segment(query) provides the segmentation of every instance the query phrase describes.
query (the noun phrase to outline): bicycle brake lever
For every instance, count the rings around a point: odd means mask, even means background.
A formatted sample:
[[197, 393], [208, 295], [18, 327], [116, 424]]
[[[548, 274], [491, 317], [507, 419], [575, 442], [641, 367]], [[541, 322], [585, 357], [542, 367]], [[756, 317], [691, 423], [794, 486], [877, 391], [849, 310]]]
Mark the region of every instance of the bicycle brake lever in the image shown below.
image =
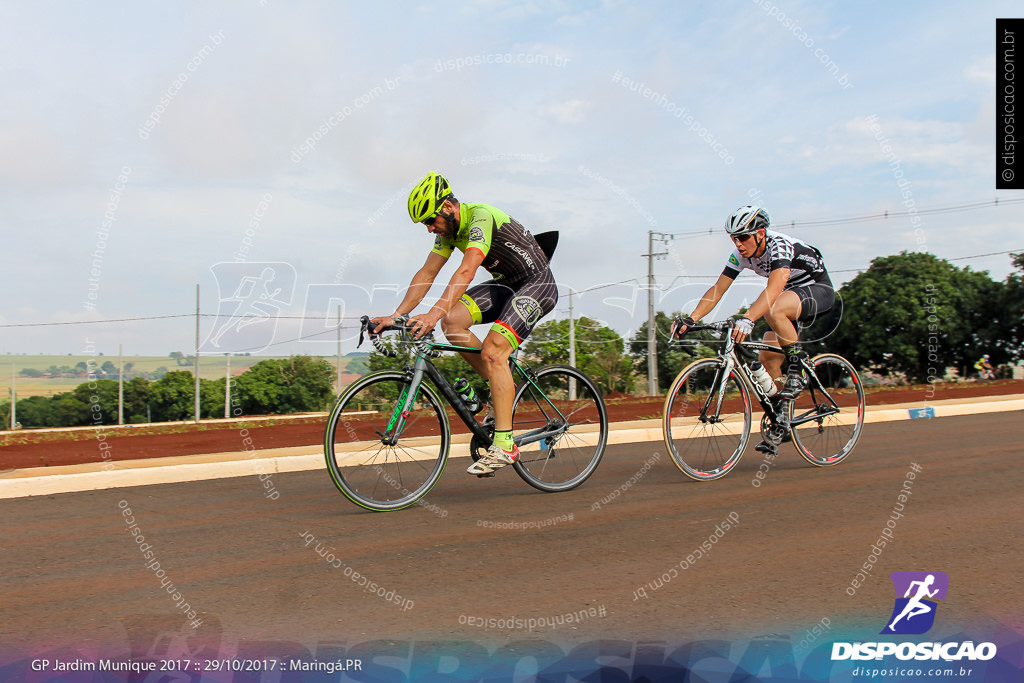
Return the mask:
[[359, 339], [357, 345], [358, 349], [364, 341], [364, 337], [369, 321], [369, 317], [365, 315], [360, 318], [361, 324]]

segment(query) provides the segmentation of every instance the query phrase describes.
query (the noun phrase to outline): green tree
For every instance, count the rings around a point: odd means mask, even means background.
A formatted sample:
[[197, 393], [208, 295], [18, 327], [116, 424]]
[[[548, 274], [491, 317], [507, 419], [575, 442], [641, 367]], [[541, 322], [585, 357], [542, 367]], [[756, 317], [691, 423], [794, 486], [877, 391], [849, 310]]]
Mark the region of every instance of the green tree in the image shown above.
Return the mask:
[[[691, 333], [681, 342], [669, 340], [673, 320], [675, 316], [659, 311], [655, 315], [655, 336], [659, 390], [663, 392], [668, 390], [672, 382], [682, 369], [695, 359], [713, 356], [716, 350], [709, 344], [714, 338], [707, 332]], [[646, 377], [648, 372], [648, 324], [646, 320], [630, 339], [630, 351], [636, 372]]]
[[81, 422], [64, 423], [66, 427], [75, 424], [117, 424], [118, 408], [118, 384], [116, 380], [108, 379], [102, 379], [79, 384], [69, 395], [78, 403], [67, 403], [61, 413], [67, 420], [73, 419], [73, 411], [76, 405], [80, 404], [85, 407], [85, 414]]
[[994, 361], [998, 363], [1020, 360], [1024, 355], [1024, 253], [1011, 254], [1011, 261], [1015, 269], [1021, 272], [1012, 272], [1005, 281], [1001, 300], [997, 306], [995, 322], [999, 332], [998, 350], [1005, 354], [1005, 361], [1000, 354]]
[[836, 331], [826, 342], [830, 349], [845, 356], [856, 365], [888, 375], [903, 374], [916, 382], [943, 376], [947, 366], [958, 367], [962, 373], [984, 352], [994, 353], [994, 360], [1010, 358], [999, 341], [999, 304], [1003, 301], [1005, 286], [990, 279], [987, 273], [958, 268], [932, 254], [902, 252], [897, 255], [875, 258], [866, 272], [861, 273], [839, 290], [843, 307], [843, 317]]
[[97, 424], [91, 417], [90, 404], [75, 396], [73, 392], [66, 392], [52, 397], [52, 426], [83, 426]]
[[136, 377], [124, 383], [124, 405], [123, 409], [125, 421], [129, 423], [142, 423], [148, 420], [148, 407], [150, 403], [152, 394], [152, 386], [149, 381], [141, 377]]
[[345, 372], [355, 374], [365, 374], [370, 371], [369, 360], [370, 353], [354, 353], [347, 356], [348, 360], [345, 368]]
[[226, 380], [222, 377], [214, 380], [200, 378], [200, 414], [202, 418], [222, 418], [224, 414], [225, 390]]
[[191, 371], [170, 371], [151, 386], [150, 397], [153, 420], [158, 422], [186, 420], [194, 417], [194, 380]]
[[[624, 356], [625, 343], [621, 336], [612, 329], [594, 320], [584, 316], [575, 321], [576, 366], [592, 378], [605, 393], [630, 390], [633, 384], [631, 364], [628, 357]], [[531, 333], [523, 349], [528, 358], [542, 365], [559, 363], [568, 364], [570, 360], [569, 347], [570, 338], [569, 319], [547, 321], [537, 326]]]
[[[30, 428], [61, 426], [57, 422], [54, 412], [57, 397], [32, 396], [16, 401], [16, 419], [23, 427]], [[10, 406], [8, 402], [4, 428], [9, 427], [10, 418], [9, 410]]]
[[325, 410], [330, 401], [335, 373], [334, 367], [324, 359], [305, 356], [293, 356], [286, 359], [275, 359], [262, 361], [254, 365], [234, 381], [234, 389], [245, 414], [277, 414]]

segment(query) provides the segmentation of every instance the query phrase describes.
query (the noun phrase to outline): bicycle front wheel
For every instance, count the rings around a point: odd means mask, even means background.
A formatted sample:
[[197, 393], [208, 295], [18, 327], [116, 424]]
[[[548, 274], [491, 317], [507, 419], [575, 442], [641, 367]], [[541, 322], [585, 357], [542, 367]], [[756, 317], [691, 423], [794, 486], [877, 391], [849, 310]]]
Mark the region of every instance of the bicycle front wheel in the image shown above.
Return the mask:
[[723, 477], [739, 461], [749, 437], [752, 410], [748, 391], [734, 370], [724, 377], [725, 366], [721, 361], [712, 359], [697, 360], [685, 368], [674, 381], [668, 393], [664, 407], [663, 428], [666, 446], [673, 461], [682, 472], [693, 479], [707, 481]]
[[513, 411], [514, 438], [520, 449], [520, 459], [513, 465], [516, 471], [529, 485], [546, 492], [570, 491], [583, 483], [596, 469], [605, 451], [608, 433], [608, 419], [605, 404], [597, 387], [584, 373], [568, 365], [553, 365], [542, 368], [517, 389]]
[[791, 405], [790, 423], [801, 422], [792, 427], [793, 442], [801, 456], [815, 466], [828, 466], [838, 464], [850, 454], [858, 441], [862, 430], [865, 412], [865, 400], [863, 388], [855, 368], [843, 358], [835, 354], [822, 354], [811, 359], [818, 382], [810, 378], [808, 385]]
[[350, 501], [368, 510], [381, 511], [399, 510], [411, 506], [428, 493], [443, 473], [450, 446], [449, 423], [442, 403], [433, 389], [425, 383], [420, 383], [415, 401], [397, 438], [388, 431], [411, 387], [410, 377], [403, 372], [383, 371], [362, 378], [344, 392], [329, 417], [325, 434], [325, 456], [328, 470], [336, 486]]

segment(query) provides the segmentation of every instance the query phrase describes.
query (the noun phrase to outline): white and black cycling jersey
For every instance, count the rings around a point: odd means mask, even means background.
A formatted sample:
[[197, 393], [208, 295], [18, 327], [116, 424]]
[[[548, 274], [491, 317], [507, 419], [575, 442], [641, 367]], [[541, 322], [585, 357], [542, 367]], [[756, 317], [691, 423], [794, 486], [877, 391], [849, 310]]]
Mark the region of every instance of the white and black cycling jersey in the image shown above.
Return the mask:
[[785, 289], [788, 290], [816, 283], [831, 285], [831, 281], [825, 268], [822, 256], [818, 249], [798, 239], [767, 229], [765, 235], [766, 247], [761, 257], [747, 258], [741, 257], [737, 250], [732, 252], [723, 271], [724, 276], [734, 279], [745, 269], [749, 269], [764, 277], [768, 277], [771, 272], [780, 268], [787, 268], [791, 271]]

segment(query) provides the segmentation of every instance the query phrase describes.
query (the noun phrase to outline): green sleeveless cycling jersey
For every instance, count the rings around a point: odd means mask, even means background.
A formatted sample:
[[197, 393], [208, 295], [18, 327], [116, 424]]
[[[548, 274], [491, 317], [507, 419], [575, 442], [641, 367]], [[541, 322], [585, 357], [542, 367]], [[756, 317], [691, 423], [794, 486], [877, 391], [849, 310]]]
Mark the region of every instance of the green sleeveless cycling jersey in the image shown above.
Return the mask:
[[531, 233], [509, 215], [490, 205], [483, 204], [461, 203], [460, 208], [460, 224], [454, 239], [446, 239], [437, 234], [432, 252], [448, 258], [456, 248], [464, 253], [469, 249], [476, 249], [482, 252], [485, 258], [482, 264], [494, 279], [510, 285], [527, 281], [548, 269], [547, 259]]

